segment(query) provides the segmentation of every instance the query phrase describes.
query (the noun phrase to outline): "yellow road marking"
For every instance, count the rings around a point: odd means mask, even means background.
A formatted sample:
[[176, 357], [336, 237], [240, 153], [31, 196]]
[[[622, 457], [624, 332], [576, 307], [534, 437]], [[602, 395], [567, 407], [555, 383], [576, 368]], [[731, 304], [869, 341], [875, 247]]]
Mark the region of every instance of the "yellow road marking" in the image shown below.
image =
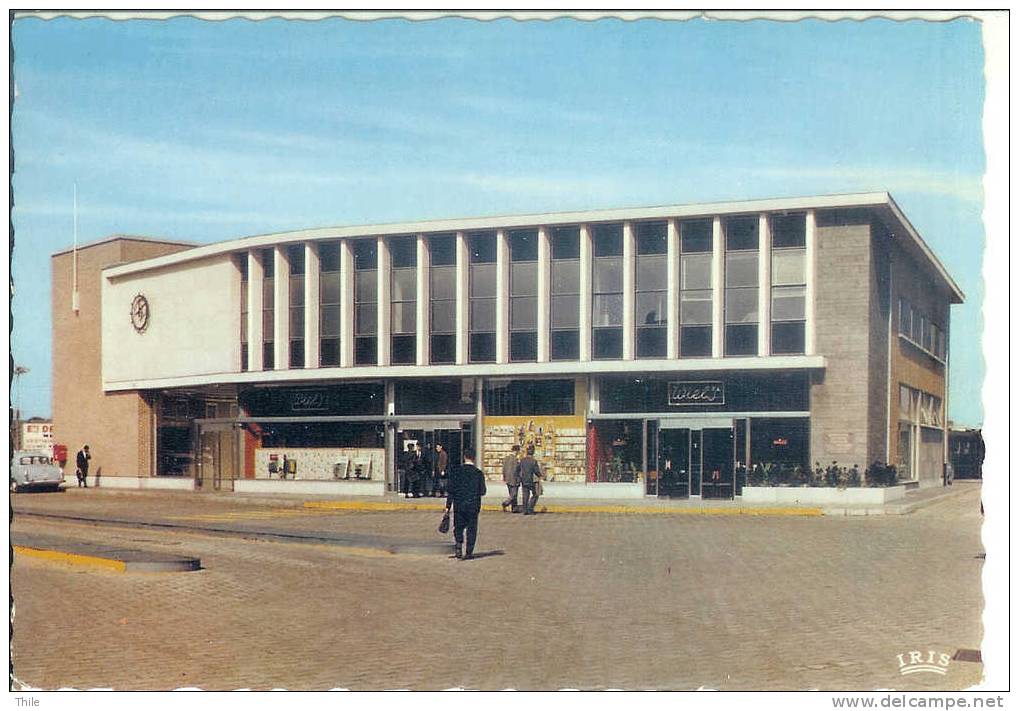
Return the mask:
[[124, 561], [52, 550], [40, 549], [16, 545], [12, 547], [15, 553], [52, 562], [74, 565], [97, 567], [124, 573], [127, 565]]

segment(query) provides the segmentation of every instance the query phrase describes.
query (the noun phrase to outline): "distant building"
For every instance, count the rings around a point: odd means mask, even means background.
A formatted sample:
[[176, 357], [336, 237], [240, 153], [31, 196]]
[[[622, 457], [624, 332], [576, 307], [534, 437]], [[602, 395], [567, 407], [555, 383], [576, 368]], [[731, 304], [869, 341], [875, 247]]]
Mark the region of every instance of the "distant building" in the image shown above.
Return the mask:
[[104, 484], [379, 494], [399, 487], [399, 456], [411, 441], [428, 449], [442, 443], [453, 462], [469, 447], [492, 478], [512, 444], [534, 445], [555, 489], [582, 495], [658, 495], [658, 482], [668, 476], [672, 495], [732, 498], [740, 493], [740, 472], [755, 463], [858, 465], [862, 472], [874, 460], [896, 463], [901, 479], [939, 486], [947, 456], [946, 423], [950, 306], [964, 300], [957, 285], [887, 193], [877, 193], [330, 228], [257, 236], [200, 246], [119, 236], [78, 250], [79, 311], [72, 310], [72, 252], [53, 256], [54, 420], [67, 442], [92, 444], [93, 467], [103, 467]]

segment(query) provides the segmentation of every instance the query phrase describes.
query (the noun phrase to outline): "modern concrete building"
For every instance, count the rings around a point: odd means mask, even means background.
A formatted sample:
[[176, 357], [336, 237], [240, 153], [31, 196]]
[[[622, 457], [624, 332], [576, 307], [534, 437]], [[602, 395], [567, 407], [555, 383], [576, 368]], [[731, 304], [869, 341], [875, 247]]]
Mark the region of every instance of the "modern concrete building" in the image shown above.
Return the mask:
[[[74, 448], [88, 440], [105, 485], [380, 494], [399, 487], [399, 455], [410, 442], [429, 448], [441, 442], [455, 462], [464, 448], [473, 449], [493, 479], [512, 444], [534, 445], [549, 474], [551, 496], [739, 496], [747, 466], [772, 463], [792, 465], [895, 463], [903, 480], [939, 485], [946, 453], [949, 306], [964, 299], [960, 289], [887, 193], [875, 193], [328, 228], [257, 236], [201, 246], [120, 236], [53, 257], [54, 423], [61, 439]], [[75, 269], [79, 296], [71, 297]]]

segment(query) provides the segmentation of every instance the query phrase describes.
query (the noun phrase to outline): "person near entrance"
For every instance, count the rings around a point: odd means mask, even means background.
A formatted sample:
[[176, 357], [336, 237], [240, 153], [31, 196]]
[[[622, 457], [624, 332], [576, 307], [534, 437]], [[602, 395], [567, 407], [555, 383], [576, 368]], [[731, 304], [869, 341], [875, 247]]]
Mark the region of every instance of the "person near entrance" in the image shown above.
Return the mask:
[[520, 448], [518, 444], [514, 444], [510, 453], [505, 456], [502, 461], [502, 475], [508, 491], [508, 498], [503, 501], [501, 505], [504, 512], [509, 506], [511, 512], [516, 513], [520, 512], [518, 500], [518, 491], [520, 486], [520, 482], [518, 469], [519, 465], [518, 455]]
[[447, 492], [448, 474], [447, 470], [448, 462], [448, 454], [442, 444], [436, 443], [435, 468], [435, 474], [436, 496], [445, 497]]
[[415, 497], [419, 497], [420, 474], [419, 463], [416, 450], [413, 443], [408, 443], [407, 447], [402, 459], [403, 483], [403, 493], [406, 498]]
[[91, 457], [88, 444], [85, 444], [76, 456], [76, 474], [79, 487], [87, 488], [87, 478]]
[[[475, 464], [473, 454], [465, 453], [463, 466], [453, 471], [449, 479], [449, 489], [446, 502], [446, 511], [453, 510], [453, 525], [455, 546], [455, 558], [460, 559], [472, 560], [478, 531], [478, 523], [482, 498], [487, 492], [484, 474]], [[466, 531], [466, 553], [462, 548], [464, 541]]]
[[522, 506], [524, 515], [533, 515], [539, 493], [540, 481], [542, 474], [539, 463], [534, 457], [534, 445], [528, 445], [526, 455], [519, 461], [518, 470], [519, 481], [523, 491], [523, 499]]
[[432, 448], [430, 444], [425, 444], [424, 448], [421, 450], [419, 463], [422, 495], [427, 497], [434, 496], [434, 485], [433, 456]]

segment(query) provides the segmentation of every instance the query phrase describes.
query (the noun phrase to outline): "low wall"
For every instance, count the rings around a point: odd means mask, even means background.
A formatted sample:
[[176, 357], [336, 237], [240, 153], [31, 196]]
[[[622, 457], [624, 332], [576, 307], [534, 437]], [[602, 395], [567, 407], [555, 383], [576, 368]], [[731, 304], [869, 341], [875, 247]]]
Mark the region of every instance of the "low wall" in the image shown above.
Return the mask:
[[831, 487], [753, 487], [745, 486], [742, 490], [742, 503], [813, 504], [835, 504], [852, 505], [881, 504], [903, 498], [906, 490], [906, 486], [878, 487], [853, 487], [844, 489]]
[[373, 496], [382, 497], [385, 493], [385, 481], [380, 479], [369, 481], [326, 481], [304, 480], [300, 479], [294, 480], [262, 479], [239, 479], [234, 481], [234, 493], [280, 494], [304, 494], [346, 496]]
[[[101, 476], [97, 479], [89, 474], [88, 485], [98, 488], [124, 489], [163, 490], [178, 490], [193, 491], [195, 488], [193, 479], [189, 477], [137, 477], [115, 476]], [[77, 477], [73, 475], [65, 475], [65, 487], [72, 488], [77, 486]]]

